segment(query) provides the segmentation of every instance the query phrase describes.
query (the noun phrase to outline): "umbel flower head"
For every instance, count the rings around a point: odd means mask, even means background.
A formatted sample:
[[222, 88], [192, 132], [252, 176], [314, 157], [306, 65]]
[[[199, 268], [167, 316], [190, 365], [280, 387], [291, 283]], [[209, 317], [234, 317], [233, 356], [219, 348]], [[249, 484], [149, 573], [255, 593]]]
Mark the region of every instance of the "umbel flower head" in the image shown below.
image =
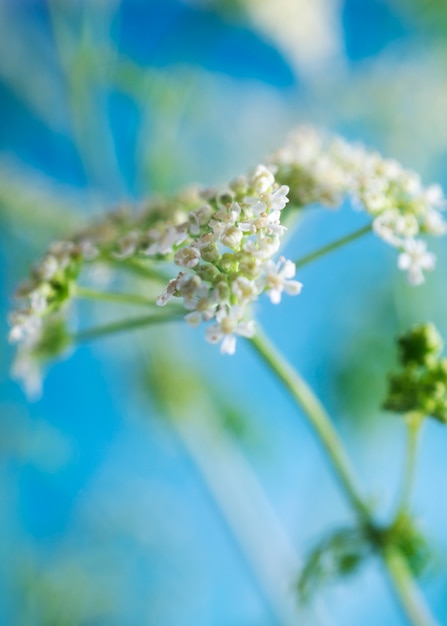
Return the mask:
[[98, 263], [156, 272], [158, 263], [173, 262], [178, 268], [155, 301], [160, 306], [169, 309], [171, 300], [181, 299], [186, 311], [185, 319], [190, 326], [208, 324], [204, 337], [211, 343], [220, 343], [221, 352], [234, 354], [237, 336], [251, 337], [256, 330], [251, 307], [263, 292], [275, 305], [281, 301], [283, 294], [297, 295], [303, 286], [295, 278], [295, 264], [278, 255], [285, 230], [283, 212], [315, 203], [334, 208], [346, 197], [371, 217], [373, 230], [388, 244], [399, 250], [398, 267], [407, 272], [410, 283], [417, 285], [424, 281], [424, 272], [434, 268], [436, 259], [421, 235], [444, 235], [447, 226], [442, 214], [445, 202], [440, 187], [423, 188], [418, 174], [403, 169], [398, 163], [338, 138], [332, 138], [312, 129], [304, 128], [297, 131], [280, 151], [268, 158], [267, 165], [259, 165], [247, 176], [241, 176], [220, 190], [189, 188], [172, 198], [157, 198], [149, 202], [139, 211], [119, 211], [109, 214], [89, 228], [66, 240], [53, 243], [18, 293], [19, 304], [10, 316], [10, 341], [20, 344], [20, 361], [28, 367], [15, 367], [18, 373], [33, 371], [34, 346], [38, 345], [54, 315], [62, 314], [75, 294], [79, 277], [84, 266]]
[[407, 272], [409, 284], [418, 285], [424, 282], [424, 271], [434, 270], [436, 260], [435, 255], [428, 251], [425, 241], [420, 239], [421, 235], [444, 235], [447, 231], [447, 224], [442, 214], [446, 204], [441, 187], [435, 184], [425, 189], [418, 174], [404, 168], [394, 160], [383, 158], [380, 154], [366, 150], [363, 146], [350, 144], [341, 138], [328, 136], [311, 128], [301, 128], [292, 135], [286, 145], [271, 157], [269, 162], [277, 168], [277, 179], [290, 187], [290, 201], [300, 206], [316, 203], [332, 208], [339, 206], [344, 198], [349, 197], [357, 209], [366, 211], [371, 217], [373, 230], [385, 242], [399, 250], [398, 267]]
[[170, 281], [157, 299], [157, 304], [164, 306], [173, 297], [181, 297], [187, 310], [186, 321], [193, 326], [212, 321], [206, 332], [206, 339], [212, 343], [221, 343], [221, 352], [233, 355], [236, 345], [236, 336], [252, 337], [255, 332], [254, 320], [249, 318], [250, 305], [258, 298], [261, 293], [266, 292], [272, 302], [279, 303], [283, 292], [293, 295], [300, 293], [302, 284], [293, 279], [295, 274], [295, 265], [282, 257], [276, 264], [271, 260], [280, 247], [280, 240], [286, 229], [280, 222], [281, 213], [288, 201], [288, 187], [278, 185], [272, 172], [260, 164], [248, 178], [239, 178], [230, 185], [228, 190], [197, 209], [190, 212], [184, 238], [174, 257], [174, 262], [183, 269]]
[[443, 346], [443, 341], [435, 327], [431, 324], [423, 324], [415, 327], [407, 333], [401, 336], [398, 341], [401, 370], [389, 376], [387, 396], [383, 405], [385, 409], [400, 413], [417, 413], [423, 416], [431, 416], [443, 423], [447, 423], [447, 359], [440, 356]]

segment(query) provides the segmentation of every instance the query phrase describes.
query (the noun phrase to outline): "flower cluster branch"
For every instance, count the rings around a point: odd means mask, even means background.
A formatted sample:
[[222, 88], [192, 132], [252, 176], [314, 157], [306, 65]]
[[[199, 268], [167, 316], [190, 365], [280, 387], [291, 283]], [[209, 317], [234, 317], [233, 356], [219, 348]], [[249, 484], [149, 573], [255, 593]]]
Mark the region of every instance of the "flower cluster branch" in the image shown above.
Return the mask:
[[34, 356], [52, 319], [76, 294], [76, 287], [82, 268], [93, 263], [107, 263], [157, 272], [161, 262], [173, 262], [180, 270], [168, 281], [155, 303], [164, 307], [172, 298], [180, 299], [186, 311], [185, 320], [192, 326], [208, 323], [205, 333], [208, 342], [221, 344], [221, 352], [234, 354], [237, 336], [252, 337], [256, 330], [251, 306], [263, 292], [277, 305], [283, 294], [297, 295], [303, 285], [295, 279], [295, 264], [279, 255], [282, 237], [286, 229], [281, 216], [284, 212], [316, 203], [328, 207], [336, 207], [348, 196], [356, 208], [362, 208], [371, 216], [373, 229], [383, 240], [399, 250], [398, 267], [408, 272], [409, 283], [416, 285], [424, 281], [423, 272], [435, 268], [435, 255], [428, 251], [422, 235], [443, 235], [447, 229], [442, 213], [445, 202], [439, 185], [424, 188], [418, 175], [401, 167], [398, 163], [338, 138], [332, 138], [312, 129], [304, 128], [297, 131], [284, 147], [246, 176], [241, 176], [219, 190], [194, 188], [185, 190], [171, 199], [159, 198], [151, 201], [139, 211], [120, 211], [108, 215], [88, 229], [67, 240], [53, 243], [18, 292], [18, 306], [10, 315], [10, 340], [19, 344], [19, 367], [15, 368], [20, 377], [27, 379], [27, 371], [36, 372]]

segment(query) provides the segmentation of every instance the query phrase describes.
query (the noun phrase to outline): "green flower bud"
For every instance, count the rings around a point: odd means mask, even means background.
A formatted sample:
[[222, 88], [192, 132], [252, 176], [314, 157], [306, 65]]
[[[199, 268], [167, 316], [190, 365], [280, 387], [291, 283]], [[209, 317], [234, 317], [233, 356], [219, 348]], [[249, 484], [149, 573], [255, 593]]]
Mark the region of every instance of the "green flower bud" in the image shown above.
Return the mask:
[[46, 322], [43, 327], [42, 333], [37, 344], [32, 349], [32, 356], [38, 359], [45, 361], [60, 355], [67, 349], [71, 342], [71, 338], [66, 328], [65, 320], [58, 316], [53, 317], [48, 317]]
[[384, 409], [400, 413], [416, 412], [425, 416], [431, 416], [441, 422], [447, 423], [447, 359], [438, 357], [443, 345], [442, 339], [435, 327], [431, 324], [425, 324], [416, 327], [398, 340], [402, 370], [389, 376], [387, 396], [383, 405]]
[[229, 287], [228, 283], [222, 280], [215, 286], [215, 288], [217, 292], [219, 300], [223, 302], [229, 301], [231, 293], [230, 287]]
[[435, 359], [441, 352], [443, 348], [443, 343], [442, 338], [433, 324], [428, 323], [416, 326], [410, 331], [399, 338], [399, 355], [401, 363], [405, 366], [410, 364], [419, 365], [423, 365]]
[[212, 263], [216, 263], [220, 258], [220, 254], [218, 248], [216, 244], [211, 244], [201, 249], [201, 255], [202, 259], [206, 262]]
[[220, 272], [214, 265], [207, 263], [208, 264], [203, 264], [197, 267], [196, 274], [203, 280], [207, 282], [214, 282], [220, 274]]
[[230, 193], [224, 193], [218, 197], [218, 203], [224, 207], [231, 206], [233, 202], [234, 198], [233, 197]]
[[239, 264], [239, 262], [235, 254], [230, 253], [226, 253], [222, 255], [219, 264], [222, 270], [227, 273], [237, 273]]
[[239, 265], [239, 271], [240, 275], [247, 277], [245, 278], [254, 279], [259, 275], [262, 262], [257, 258], [252, 255], [242, 254], [241, 259]]

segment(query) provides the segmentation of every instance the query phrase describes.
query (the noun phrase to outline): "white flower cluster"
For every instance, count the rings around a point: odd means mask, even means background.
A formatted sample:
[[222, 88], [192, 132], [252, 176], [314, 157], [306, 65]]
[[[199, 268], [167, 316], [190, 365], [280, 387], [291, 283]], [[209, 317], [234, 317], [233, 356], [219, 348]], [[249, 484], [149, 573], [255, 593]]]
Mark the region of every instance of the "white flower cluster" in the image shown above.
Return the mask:
[[174, 255], [174, 262], [182, 268], [177, 277], [171, 280], [157, 300], [157, 305], [164, 306], [172, 296], [182, 297], [185, 308], [189, 311], [185, 318], [191, 326], [197, 326], [203, 321], [215, 321], [206, 329], [206, 339], [212, 343], [221, 342], [221, 353], [234, 354], [237, 335], [252, 337], [255, 331], [254, 321], [247, 318], [249, 306], [265, 291], [273, 303], [280, 303], [282, 291], [295, 296], [300, 292], [302, 285], [293, 279], [295, 272], [295, 265], [282, 257], [276, 263], [271, 259], [278, 251], [281, 237], [286, 229], [280, 222], [281, 211], [286, 206], [288, 187], [278, 185], [272, 172], [260, 164], [249, 178], [242, 177], [233, 182], [226, 193], [210, 198], [208, 202], [188, 214], [188, 221], [183, 225], [179, 225], [171, 238], [172, 246], [181, 242]]
[[424, 281], [423, 270], [433, 270], [435, 263], [435, 255], [427, 251], [426, 242], [419, 238], [422, 234], [441, 235], [447, 233], [447, 224], [441, 213], [446, 203], [439, 185], [424, 188], [418, 175], [414, 172], [406, 170], [396, 161], [384, 158], [377, 153], [367, 151], [361, 146], [350, 144], [340, 138], [329, 138], [313, 129], [305, 128], [298, 130], [286, 145], [271, 158], [271, 162], [278, 168], [277, 179], [291, 187], [290, 200], [300, 206], [317, 203], [332, 207], [339, 205], [344, 197], [349, 196], [357, 207], [365, 210], [373, 219], [373, 231], [386, 242], [400, 250], [398, 268], [408, 271], [409, 283], [416, 285]]
[[29, 281], [20, 288], [18, 295], [22, 301], [22, 307], [11, 314], [10, 319], [11, 328], [8, 339], [12, 342], [35, 342], [41, 329], [43, 316], [52, 310], [55, 304], [68, 298], [70, 281], [76, 278], [82, 261], [95, 259], [98, 254], [97, 248], [89, 241], [78, 243], [70, 241], [60, 241], [53, 243], [45, 256], [33, 270], [33, 274]]
[[19, 376], [35, 380], [35, 360], [32, 356], [38, 348], [51, 313], [58, 311], [70, 298], [81, 267], [85, 262], [108, 258], [123, 263], [149, 258], [153, 260], [171, 260], [183, 269], [167, 286], [157, 300], [157, 305], [164, 306], [172, 296], [181, 297], [187, 311], [186, 320], [193, 327], [204, 321], [214, 321], [206, 330], [206, 339], [212, 343], [222, 341], [221, 352], [234, 354], [237, 335], [249, 337], [254, 335], [254, 322], [249, 317], [248, 307], [265, 291], [273, 303], [280, 303], [282, 292], [298, 294], [302, 284], [294, 280], [295, 265], [281, 257], [276, 263], [272, 259], [279, 249], [281, 237], [287, 229], [280, 222], [281, 212], [288, 202], [288, 186], [278, 185], [271, 170], [260, 164], [251, 176], [238, 178], [222, 193], [195, 190], [184, 193], [169, 203], [157, 202], [140, 215], [113, 215], [72, 240], [54, 243], [34, 270], [30, 280], [20, 289], [21, 307], [11, 315], [10, 341], [21, 343], [15, 370]]
[[9, 338], [10, 342], [20, 344], [13, 367], [13, 376], [23, 382], [29, 397], [40, 395], [41, 375], [39, 364], [36, 356], [40, 350], [46, 328], [44, 321], [46, 316], [59, 308], [70, 296], [70, 286], [77, 276], [82, 263], [96, 258], [99, 253], [97, 249], [89, 240], [76, 243], [72, 241], [60, 241], [52, 244], [45, 256], [34, 268], [31, 278], [22, 286], [17, 294], [21, 300], [21, 306], [10, 315], [10, 327]]
[[69, 341], [63, 325], [57, 325], [57, 314], [72, 297], [80, 270], [86, 262], [120, 263], [134, 270], [136, 265], [150, 263], [150, 270], [160, 261], [172, 261], [182, 269], [168, 284], [156, 301], [162, 307], [173, 297], [181, 298], [187, 311], [186, 320], [192, 327], [207, 321], [206, 338], [213, 343], [221, 342], [221, 352], [234, 354], [237, 335], [251, 337], [254, 333], [254, 321], [250, 317], [250, 307], [264, 291], [273, 303], [280, 302], [283, 292], [293, 295], [300, 293], [302, 285], [294, 279], [296, 265], [282, 257], [275, 261], [285, 229], [280, 217], [288, 201], [297, 208], [316, 203], [336, 208], [346, 196], [372, 217], [372, 229], [386, 242], [399, 250], [398, 267], [408, 272], [409, 281], [415, 285], [424, 281], [423, 271], [434, 269], [436, 257], [428, 250], [421, 235], [443, 235], [447, 229], [442, 213], [446, 201], [439, 186], [424, 188], [418, 175], [401, 167], [398, 163], [338, 138], [331, 138], [311, 129], [300, 129], [283, 148], [270, 158], [267, 166], [259, 165], [250, 176], [237, 178], [222, 194], [212, 190], [188, 189], [171, 199], [156, 198], [138, 212], [122, 210], [109, 214], [87, 230], [66, 241], [55, 243], [32, 272], [30, 280], [19, 291], [20, 305], [11, 316], [10, 341], [21, 343], [15, 368], [18, 376], [25, 377], [36, 386], [38, 357], [43, 360], [60, 353]]

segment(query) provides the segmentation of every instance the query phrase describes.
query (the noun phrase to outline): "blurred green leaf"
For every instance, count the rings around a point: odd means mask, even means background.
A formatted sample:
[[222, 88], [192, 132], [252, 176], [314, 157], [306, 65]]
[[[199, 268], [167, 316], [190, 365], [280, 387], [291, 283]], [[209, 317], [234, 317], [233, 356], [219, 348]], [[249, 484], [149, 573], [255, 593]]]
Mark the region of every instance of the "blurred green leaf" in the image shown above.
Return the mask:
[[372, 553], [370, 544], [362, 530], [358, 528], [343, 528], [335, 531], [323, 539], [310, 551], [297, 581], [297, 590], [301, 602], [308, 602], [314, 594], [320, 590], [323, 585], [336, 582], [341, 579], [352, 575], [357, 572], [360, 567]]

